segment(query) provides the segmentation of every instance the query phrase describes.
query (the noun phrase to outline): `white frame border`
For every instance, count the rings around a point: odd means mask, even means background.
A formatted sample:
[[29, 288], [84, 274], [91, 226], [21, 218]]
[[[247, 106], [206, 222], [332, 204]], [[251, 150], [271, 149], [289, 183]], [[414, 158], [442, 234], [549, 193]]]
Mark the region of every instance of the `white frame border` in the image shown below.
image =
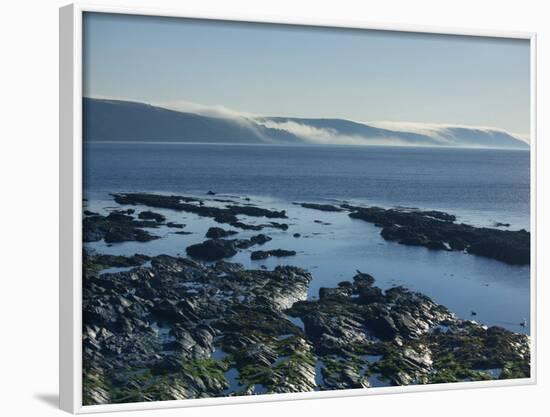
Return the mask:
[[[537, 384], [537, 377], [536, 262], [537, 258], [536, 235], [536, 112], [536, 33], [495, 31], [429, 26], [408, 25], [350, 20], [326, 20], [299, 18], [284, 16], [234, 15], [154, 8], [105, 6], [76, 3], [60, 8], [59, 15], [60, 28], [59, 51], [60, 145], [59, 149], [60, 163], [60, 256], [59, 307], [60, 343], [59, 364], [60, 408], [73, 414], [204, 406], [343, 397], [465, 389], [527, 385]], [[82, 356], [81, 351], [82, 295], [82, 17], [84, 12], [91, 12], [217, 20], [324, 27], [379, 30], [448, 35], [477, 36], [523, 39], [530, 40], [531, 89], [530, 93], [531, 242], [530, 320], [531, 326], [531, 378], [520, 379], [390, 387], [297, 393], [148, 402], [82, 406]]]

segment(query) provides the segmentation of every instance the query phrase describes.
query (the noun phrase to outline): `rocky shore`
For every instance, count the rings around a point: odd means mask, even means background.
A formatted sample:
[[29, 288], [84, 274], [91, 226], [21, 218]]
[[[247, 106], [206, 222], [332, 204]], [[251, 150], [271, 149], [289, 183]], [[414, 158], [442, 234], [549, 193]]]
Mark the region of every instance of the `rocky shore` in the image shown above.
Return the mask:
[[[83, 305], [83, 391], [85, 404], [113, 403], [320, 390], [529, 377], [530, 370], [529, 338], [497, 327], [487, 328], [473, 322], [458, 319], [444, 307], [436, 304], [427, 297], [399, 286], [382, 292], [369, 274], [359, 273], [350, 281], [341, 282], [337, 288], [321, 288], [318, 300], [305, 300], [311, 276], [307, 271], [293, 267], [277, 267], [273, 271], [245, 270], [238, 264], [222, 262], [207, 266], [188, 259], [165, 256], [127, 258], [85, 254]], [[104, 267], [118, 265], [134, 265], [141, 262], [149, 264], [118, 273], [100, 273]]]
[[461, 223], [456, 223], [456, 217], [447, 213], [436, 211], [385, 209], [377, 207], [356, 207], [348, 205], [342, 206], [351, 211], [348, 216], [356, 219], [360, 219], [374, 224], [382, 228], [381, 235], [384, 239], [406, 245], [417, 246], [422, 246], [435, 250], [455, 250], [494, 259], [511, 264], [526, 265], [530, 263], [530, 233], [524, 230], [511, 231], [488, 228], [479, 228]]
[[[530, 337], [498, 327], [488, 327], [458, 317], [423, 294], [398, 286], [382, 290], [371, 275], [361, 271], [332, 287], [321, 287], [316, 298], [307, 296], [313, 276], [303, 268], [281, 265], [267, 269], [248, 268], [225, 260], [246, 249], [253, 260], [297, 255], [295, 250], [268, 247], [272, 237], [253, 231], [268, 228], [286, 230], [290, 226], [270, 219], [289, 219], [286, 212], [220, 199], [213, 192], [206, 198], [135, 193], [113, 194], [115, 200], [121, 207], [102, 214], [87, 209], [83, 222], [84, 241], [117, 244], [130, 241], [147, 242], [161, 238], [160, 228], [184, 229], [169, 233], [186, 234], [186, 224], [172, 222], [154, 209], [191, 213], [239, 230], [209, 227], [201, 242], [184, 247], [187, 257], [137, 254], [130, 256], [104, 254], [85, 249], [83, 259], [83, 404], [98, 404], [373, 387], [518, 378], [530, 376]], [[442, 250], [459, 250], [512, 263], [524, 263], [529, 252], [529, 233], [474, 227], [456, 223], [454, 216], [446, 213], [307, 203], [295, 203], [303, 208], [334, 213], [370, 222], [381, 228], [384, 239]], [[261, 224], [246, 223], [256, 216]], [[252, 229], [244, 238], [238, 234]]]
[[[286, 223], [271, 222], [261, 225], [249, 225], [239, 221], [237, 215], [242, 215], [254, 217], [264, 217], [270, 219], [287, 219], [286, 212], [270, 210], [250, 205], [237, 205], [232, 201], [223, 207], [206, 206], [204, 200], [199, 198], [182, 196], [168, 196], [156, 194], [142, 193], [118, 193], [113, 195], [115, 202], [122, 205], [142, 205], [150, 207], [164, 208], [179, 211], [193, 213], [203, 217], [210, 217], [219, 223], [225, 223], [237, 228], [245, 230], [260, 230], [266, 227], [276, 228], [285, 230], [289, 227]], [[225, 202], [217, 198], [214, 202]]]
[[[526, 265], [530, 263], [530, 233], [525, 230], [511, 231], [494, 228], [478, 227], [456, 222], [456, 216], [438, 211], [409, 210], [400, 208], [388, 209], [377, 207], [363, 207], [346, 204], [335, 205], [310, 203], [293, 203], [304, 208], [327, 212], [335, 212], [346, 211], [351, 218], [363, 220], [372, 223], [381, 228], [381, 236], [386, 240], [412, 246], [423, 246], [433, 250], [459, 251], [498, 260], [509, 264]], [[271, 210], [258, 207], [252, 204], [239, 205], [229, 199], [223, 207], [207, 205], [208, 201], [196, 197], [180, 196], [170, 196], [145, 193], [118, 193], [113, 195], [114, 201], [121, 205], [155, 207], [193, 213], [203, 217], [209, 217], [222, 224], [227, 224], [237, 229], [258, 231], [268, 228], [288, 230], [289, 224], [272, 221], [261, 224], [246, 224], [238, 216], [256, 217], [270, 219], [287, 219], [286, 211]], [[84, 217], [84, 241], [91, 241], [105, 238], [112, 242], [130, 240], [147, 241], [156, 237], [143, 231], [142, 227], [154, 227], [163, 222], [162, 216], [149, 212], [144, 217], [142, 211], [140, 220], [134, 220], [129, 214], [113, 213], [106, 217], [95, 215]], [[211, 231], [221, 237], [227, 237], [218, 231]], [[214, 199], [213, 202], [225, 202], [220, 199]], [[324, 223], [319, 220], [314, 220], [319, 223]]]

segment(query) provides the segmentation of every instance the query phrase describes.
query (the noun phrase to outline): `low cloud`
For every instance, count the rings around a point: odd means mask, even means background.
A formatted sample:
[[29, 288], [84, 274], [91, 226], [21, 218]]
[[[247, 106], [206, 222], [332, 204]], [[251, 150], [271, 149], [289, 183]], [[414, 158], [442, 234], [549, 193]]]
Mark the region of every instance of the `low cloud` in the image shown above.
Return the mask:
[[176, 111], [196, 114], [204, 116], [231, 120], [252, 131], [259, 141], [266, 143], [280, 143], [277, 134], [269, 129], [287, 132], [305, 143], [318, 144], [363, 145], [433, 146], [474, 147], [517, 147], [517, 140], [529, 145], [529, 135], [513, 133], [495, 127], [471, 126], [452, 124], [419, 123], [386, 121], [364, 122], [355, 121], [358, 134], [347, 134], [338, 130], [338, 125], [321, 127], [308, 124], [307, 120], [288, 118], [272, 118], [234, 110], [222, 105], [208, 105], [187, 101], [180, 100], [149, 103], [148, 104]]
[[410, 122], [378, 121], [361, 123], [378, 128], [401, 132], [414, 133], [429, 136], [438, 141], [452, 145], [461, 138], [456, 133], [462, 131], [476, 132], [487, 135], [493, 135], [497, 134], [506, 135], [512, 138], [530, 144], [529, 134], [524, 134], [509, 132], [503, 129], [493, 127], [469, 125], [451, 124], [420, 123]]
[[247, 119], [254, 116], [252, 114], [241, 112], [228, 108], [222, 105], [207, 105], [186, 101], [170, 101], [168, 102], [158, 102], [153, 104], [157, 106], [176, 111], [191, 113], [197, 114], [210, 117], [233, 119]]

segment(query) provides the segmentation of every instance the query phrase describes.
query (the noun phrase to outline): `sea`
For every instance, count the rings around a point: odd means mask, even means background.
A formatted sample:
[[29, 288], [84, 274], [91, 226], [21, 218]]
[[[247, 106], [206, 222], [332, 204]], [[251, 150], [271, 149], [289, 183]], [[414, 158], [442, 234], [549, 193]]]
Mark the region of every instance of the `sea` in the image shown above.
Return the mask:
[[[294, 202], [309, 202], [439, 210], [456, 215], [458, 222], [484, 227], [499, 227], [505, 230], [530, 229], [530, 151], [510, 150], [410, 147], [307, 146], [109, 142], [86, 142], [83, 154], [83, 187], [86, 208], [103, 213], [118, 208], [109, 194], [116, 192], [148, 192], [194, 196], [212, 200], [208, 205], [223, 204], [212, 199], [227, 199], [240, 203], [287, 211], [289, 230], [263, 229], [273, 239], [261, 248], [297, 250], [297, 256], [251, 261], [249, 251], [244, 251], [227, 260], [244, 264], [248, 268], [273, 268], [279, 265], [295, 265], [308, 269], [313, 276], [308, 296], [315, 300], [321, 287], [333, 287], [360, 271], [374, 275], [377, 285], [384, 289], [399, 285], [424, 293], [460, 317], [529, 334], [530, 330], [530, 267], [510, 265], [494, 260], [458, 252], [433, 251], [422, 247], [405, 246], [382, 239], [379, 228], [369, 223], [351, 218], [344, 212], [323, 212], [300, 207]], [[185, 223], [189, 235], [179, 235], [167, 227], [150, 230], [163, 238], [146, 243], [130, 242], [108, 245], [103, 242], [86, 243], [87, 247], [100, 253], [125, 254], [143, 253], [151, 255], [164, 254], [184, 256], [186, 246], [204, 241], [206, 230], [212, 226], [229, 227], [217, 224], [211, 219], [165, 209], [154, 209], [176, 222]], [[246, 218], [247, 223], [265, 223], [266, 219]], [[243, 231], [236, 237], [248, 237], [259, 232]]]

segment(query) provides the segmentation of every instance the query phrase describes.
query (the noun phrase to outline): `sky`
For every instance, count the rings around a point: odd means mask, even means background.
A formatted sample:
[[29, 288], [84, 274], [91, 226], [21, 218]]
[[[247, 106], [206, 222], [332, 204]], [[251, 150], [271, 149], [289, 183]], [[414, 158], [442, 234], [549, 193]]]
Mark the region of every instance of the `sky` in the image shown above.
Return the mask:
[[529, 133], [530, 75], [529, 40], [473, 37], [261, 24], [95, 13], [86, 13], [84, 17], [83, 42], [83, 88], [85, 96], [131, 100], [185, 109], [219, 107], [238, 113], [273, 116], [343, 118], [362, 122], [377, 121], [451, 124], [495, 127], [523, 135]]

